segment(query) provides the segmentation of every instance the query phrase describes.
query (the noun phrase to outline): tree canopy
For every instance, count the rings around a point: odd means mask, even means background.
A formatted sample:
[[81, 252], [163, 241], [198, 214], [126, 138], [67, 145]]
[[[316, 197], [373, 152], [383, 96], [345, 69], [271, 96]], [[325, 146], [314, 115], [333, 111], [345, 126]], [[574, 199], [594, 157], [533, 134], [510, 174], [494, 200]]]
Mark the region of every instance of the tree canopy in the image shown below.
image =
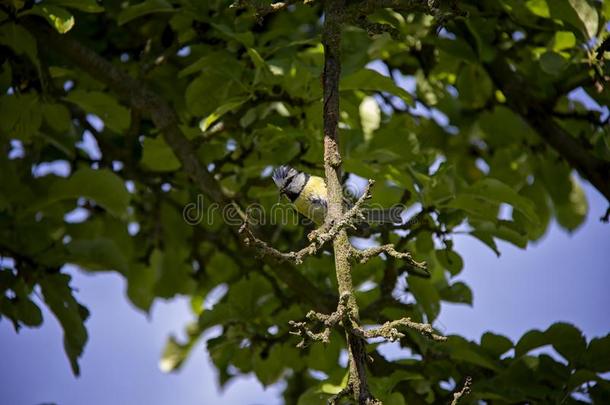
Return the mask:
[[[485, 400], [491, 403], [609, 403], [610, 336], [586, 340], [576, 326], [559, 322], [544, 330], [532, 330], [516, 341], [488, 332], [477, 343], [456, 335], [442, 336], [433, 328], [442, 301], [471, 305], [473, 294], [466, 284], [454, 280], [465, 264], [451, 241], [455, 233], [469, 234], [500, 255], [496, 242], [501, 239], [522, 248], [544, 236], [552, 220], [569, 232], [579, 228], [589, 211], [580, 182], [588, 181], [610, 202], [610, 137], [608, 119], [610, 68], [610, 2], [591, 0], [349, 0], [263, 1], [193, 0], [97, 1], [93, 0], [1, 0], [0, 11], [0, 317], [18, 329], [42, 324], [40, 305], [47, 305], [64, 329], [64, 348], [75, 375], [87, 341], [87, 308], [77, 300], [64, 265], [71, 262], [88, 271], [117, 271], [127, 280], [127, 299], [147, 313], [154, 300], [190, 296], [194, 320], [186, 328], [188, 340], [169, 339], [160, 364], [165, 371], [178, 370], [206, 330], [220, 325], [223, 334], [206, 342], [222, 385], [240, 374], [253, 373], [265, 386], [285, 379], [284, 402], [303, 405], [354, 400], [361, 403], [411, 404]], [[272, 168], [286, 164], [326, 178], [331, 194], [330, 220], [318, 231], [300, 219], [272, 221], [279, 195], [270, 178]], [[360, 207], [369, 204], [388, 207], [400, 204], [408, 211], [402, 224], [373, 224], [366, 235], [368, 249], [354, 250], [345, 234]], [[414, 354], [407, 360], [388, 361], [376, 350], [380, 338], [395, 340]], [[362, 185], [354, 211], [341, 212], [340, 184]], [[551, 344], [558, 356], [531, 351]], [[312, 377], [310, 370], [323, 372], [323, 380]], [[608, 221], [609, 212], [593, 213]]]

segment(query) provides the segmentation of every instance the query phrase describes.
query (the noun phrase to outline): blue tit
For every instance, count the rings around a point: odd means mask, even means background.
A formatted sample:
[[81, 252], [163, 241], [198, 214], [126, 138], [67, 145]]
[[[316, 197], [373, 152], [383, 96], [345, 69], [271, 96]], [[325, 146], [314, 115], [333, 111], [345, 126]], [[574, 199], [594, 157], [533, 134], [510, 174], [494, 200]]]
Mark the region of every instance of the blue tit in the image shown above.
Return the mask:
[[321, 177], [300, 172], [293, 168], [288, 166], [281, 166], [274, 170], [272, 177], [281, 194], [285, 195], [294, 205], [297, 211], [313, 221], [316, 225], [321, 225], [324, 221], [327, 212], [328, 204], [327, 190], [325, 180]]
[[[272, 178], [278, 188], [281, 194], [286, 195], [289, 200], [293, 203], [297, 211], [310, 219], [319, 226], [324, 222], [328, 206], [328, 200], [326, 184], [323, 178], [305, 173], [288, 166], [281, 166], [273, 171]], [[359, 230], [365, 232], [370, 228], [367, 224], [398, 223], [402, 222], [401, 214], [404, 207], [398, 205], [388, 209], [371, 209], [364, 210], [365, 221], [357, 225]], [[344, 199], [345, 209], [352, 206], [349, 200]]]

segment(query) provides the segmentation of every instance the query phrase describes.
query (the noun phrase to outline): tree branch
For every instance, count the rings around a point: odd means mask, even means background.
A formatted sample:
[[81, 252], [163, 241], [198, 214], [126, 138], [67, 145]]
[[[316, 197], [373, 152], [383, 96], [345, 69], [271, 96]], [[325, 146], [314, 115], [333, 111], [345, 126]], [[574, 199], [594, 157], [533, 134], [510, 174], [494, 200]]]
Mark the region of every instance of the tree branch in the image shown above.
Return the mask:
[[362, 263], [366, 263], [370, 259], [384, 253], [392, 257], [399, 259], [404, 260], [409, 264], [429, 274], [427, 268], [427, 264], [424, 262], [418, 262], [413, 259], [410, 253], [406, 252], [398, 252], [392, 244], [386, 244], [384, 245], [378, 246], [361, 250], [352, 248], [351, 255]]
[[[261, 4], [260, 2], [251, 0], [236, 0], [229, 8], [238, 8], [249, 7], [254, 9], [259, 22], [267, 15], [273, 13], [286, 9], [290, 5], [299, 2], [294, 0], [277, 2], [266, 4]], [[301, 2], [304, 4], [308, 4], [313, 2], [315, 0], [302, 0]]]
[[463, 386], [461, 390], [453, 394], [453, 399], [451, 403], [451, 405], [457, 405], [462, 397], [469, 394], [471, 389], [472, 381], [471, 377], [466, 377], [466, 379]]
[[276, 249], [265, 242], [257, 238], [252, 232], [246, 220], [242, 225], [239, 230], [240, 235], [242, 235], [244, 243], [248, 246], [254, 246], [262, 256], [269, 256], [281, 262], [290, 262], [298, 265], [302, 263], [304, 258], [307, 256], [315, 254], [318, 250], [318, 246], [313, 242], [304, 248], [298, 251], [282, 252]]
[[405, 328], [412, 329], [435, 341], [442, 342], [447, 340], [447, 337], [435, 334], [431, 325], [427, 324], [414, 322], [409, 318], [402, 318], [402, 319], [386, 322], [381, 327], [372, 329], [365, 330], [360, 327], [354, 328], [362, 338], [373, 338], [382, 337], [392, 342], [400, 339], [406, 336], [397, 329], [400, 328]]
[[[323, 90], [324, 156], [325, 173], [329, 203], [326, 224], [338, 224], [343, 215], [343, 192], [340, 179], [341, 156], [339, 150], [338, 137], [339, 103], [339, 86], [341, 67], [341, 62], [340, 58], [342, 25], [345, 18], [345, 0], [335, 0], [324, 2], [324, 21], [322, 39], [324, 50]], [[349, 324], [344, 325], [347, 343], [349, 362], [349, 374], [348, 385], [351, 389], [353, 399], [360, 404], [377, 403], [368, 390], [366, 371], [366, 365], [367, 357], [365, 347], [366, 343], [364, 339], [354, 334]], [[335, 268], [340, 296], [347, 296], [346, 310], [358, 321], [358, 306], [353, 293], [353, 287], [351, 273], [350, 252], [351, 246], [346, 232], [344, 228], [337, 235], [333, 241]]]

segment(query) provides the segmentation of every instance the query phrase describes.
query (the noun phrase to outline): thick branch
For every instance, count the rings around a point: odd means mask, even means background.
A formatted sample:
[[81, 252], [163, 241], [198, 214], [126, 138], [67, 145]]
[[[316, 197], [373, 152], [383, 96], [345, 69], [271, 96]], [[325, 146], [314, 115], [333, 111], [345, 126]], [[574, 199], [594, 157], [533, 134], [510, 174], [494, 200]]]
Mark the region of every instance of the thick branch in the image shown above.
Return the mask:
[[[326, 182], [328, 191], [329, 205], [326, 220], [327, 224], [339, 223], [343, 213], [343, 193], [340, 180], [341, 176], [340, 172], [341, 160], [338, 141], [339, 97], [339, 83], [341, 68], [340, 54], [341, 46], [341, 26], [345, 17], [345, 1], [341, 0], [325, 1], [324, 14], [324, 22], [322, 40], [324, 51], [323, 87], [324, 101], [323, 111], [324, 133], [324, 161]], [[345, 327], [349, 361], [349, 384], [354, 398], [359, 404], [376, 403], [369, 393], [366, 374], [366, 359], [365, 340], [353, 334], [348, 324]], [[347, 307], [353, 317], [358, 318], [358, 307], [354, 296], [351, 275], [350, 251], [351, 246], [345, 229], [338, 232], [333, 242], [335, 261], [335, 267], [340, 296], [348, 295]]]

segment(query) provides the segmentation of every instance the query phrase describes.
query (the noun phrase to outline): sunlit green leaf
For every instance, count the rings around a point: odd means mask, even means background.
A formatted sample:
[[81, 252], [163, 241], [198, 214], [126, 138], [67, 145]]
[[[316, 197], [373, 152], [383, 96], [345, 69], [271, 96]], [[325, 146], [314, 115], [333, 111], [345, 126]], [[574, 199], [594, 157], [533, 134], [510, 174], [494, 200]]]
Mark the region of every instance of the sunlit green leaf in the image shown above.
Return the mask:
[[75, 23], [75, 20], [72, 14], [65, 9], [54, 5], [48, 5], [46, 3], [35, 5], [32, 10], [33, 13], [40, 15], [46, 19], [59, 33], [63, 34], [71, 30]]

